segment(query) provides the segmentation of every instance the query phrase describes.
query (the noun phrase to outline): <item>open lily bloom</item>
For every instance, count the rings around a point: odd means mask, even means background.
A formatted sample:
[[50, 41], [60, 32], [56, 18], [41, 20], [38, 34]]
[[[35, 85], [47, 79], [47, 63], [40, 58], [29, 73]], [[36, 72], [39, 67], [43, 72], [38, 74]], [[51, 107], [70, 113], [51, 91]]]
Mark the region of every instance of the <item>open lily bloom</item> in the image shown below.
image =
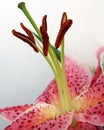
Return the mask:
[[[98, 65], [94, 74], [92, 74], [90, 68], [86, 64], [82, 62], [78, 59], [71, 56], [64, 56], [64, 36], [66, 32], [72, 24], [72, 20], [67, 18], [66, 13], [63, 13], [60, 29], [55, 43], [55, 48], [50, 44], [49, 37], [47, 31], [46, 15], [44, 16], [42, 21], [42, 25], [39, 30], [36, 24], [33, 20], [26, 8], [25, 3], [19, 3], [19, 7], [25, 14], [35, 29], [36, 33], [32, 32], [21, 23], [22, 29], [26, 32], [27, 36], [21, 33], [14, 30], [12, 31], [14, 35], [30, 45], [34, 50], [36, 52], [40, 52], [48, 62], [55, 76], [55, 77], [48, 86], [45, 90], [36, 100], [33, 104], [18, 106], [4, 108], [0, 108], [0, 116], [10, 121], [12, 123], [4, 130], [101, 130], [101, 126], [104, 126], [104, 47], [100, 48], [97, 53]], [[60, 52], [58, 49], [60, 46]]]

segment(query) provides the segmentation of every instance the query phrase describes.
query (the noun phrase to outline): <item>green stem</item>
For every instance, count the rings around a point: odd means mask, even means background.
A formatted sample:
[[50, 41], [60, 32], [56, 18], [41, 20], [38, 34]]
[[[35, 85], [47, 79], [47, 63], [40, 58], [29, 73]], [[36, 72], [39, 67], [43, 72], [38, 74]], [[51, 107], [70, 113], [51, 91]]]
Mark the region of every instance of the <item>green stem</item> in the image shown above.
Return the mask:
[[64, 62], [65, 64], [64, 59], [65, 61], [64, 56], [65, 58], [64, 53], [64, 38], [61, 44], [61, 55], [60, 53], [61, 57], [61, 74], [62, 78], [61, 79], [63, 86], [62, 85], [64, 98], [65, 99], [66, 109], [68, 110], [72, 108], [72, 103], [71, 100], [72, 102], [71, 98], [70, 94], [71, 96], [70, 91], [67, 83], [65, 70], [65, 66]]
[[69, 89], [66, 78], [66, 74], [63, 68], [62, 67], [61, 77], [62, 75], [61, 79], [62, 83], [62, 86], [61, 86], [63, 90], [63, 93], [64, 101], [66, 105], [66, 111], [73, 109], [72, 108], [72, 101]]
[[53, 62], [53, 64], [55, 68], [56, 72], [54, 76], [55, 76], [56, 81], [59, 93], [60, 103], [61, 107], [61, 111], [63, 112], [67, 111], [67, 108], [65, 102], [66, 104], [65, 100], [64, 95], [64, 90], [63, 89], [64, 85], [62, 77], [63, 72], [62, 74], [61, 71], [62, 73], [61, 68], [61, 67], [59, 63], [58, 59], [57, 59], [55, 54], [50, 45], [49, 49], [50, 55]]
[[60, 64], [57, 58], [55, 53], [52, 48], [51, 44], [49, 42], [49, 54], [53, 63], [57, 73], [60, 71]]
[[62, 111], [64, 112], [72, 109], [72, 105], [69, 89], [67, 83], [65, 70], [64, 67], [65, 69], [64, 64], [64, 52], [63, 54], [64, 50], [64, 46], [63, 44], [63, 47], [62, 51], [63, 49], [61, 56], [62, 54], [62, 58], [63, 64], [62, 65], [58, 63], [58, 59], [57, 59], [55, 54], [53, 50], [52, 51], [51, 46], [49, 50], [51, 55], [52, 60], [54, 63], [54, 65], [57, 71], [57, 75], [55, 75], [55, 77], [57, 84], [59, 92], [60, 102], [62, 107]]
[[[46, 60], [50, 66], [54, 74], [55, 76], [56, 74], [56, 72], [54, 67], [51, 62], [50, 58], [48, 56], [44, 56], [43, 51], [42, 53], [42, 48], [38, 41], [36, 39], [36, 41], [38, 44], [40, 48], [38, 48], [39, 51]], [[31, 44], [36, 47], [34, 44], [35, 43]]]
[[64, 67], [64, 38], [61, 45], [61, 62], [63, 69]]

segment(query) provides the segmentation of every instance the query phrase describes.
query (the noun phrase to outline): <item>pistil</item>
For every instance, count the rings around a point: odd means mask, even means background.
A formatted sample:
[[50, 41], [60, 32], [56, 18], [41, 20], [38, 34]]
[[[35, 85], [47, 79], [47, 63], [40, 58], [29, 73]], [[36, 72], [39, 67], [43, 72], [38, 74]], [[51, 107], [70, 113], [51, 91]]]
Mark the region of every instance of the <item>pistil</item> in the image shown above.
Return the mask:
[[39, 29], [37, 25], [31, 16], [26, 7], [24, 2], [21, 2], [18, 4], [18, 8], [20, 8], [28, 19], [29, 21], [32, 25], [37, 33], [42, 40], [42, 37]]

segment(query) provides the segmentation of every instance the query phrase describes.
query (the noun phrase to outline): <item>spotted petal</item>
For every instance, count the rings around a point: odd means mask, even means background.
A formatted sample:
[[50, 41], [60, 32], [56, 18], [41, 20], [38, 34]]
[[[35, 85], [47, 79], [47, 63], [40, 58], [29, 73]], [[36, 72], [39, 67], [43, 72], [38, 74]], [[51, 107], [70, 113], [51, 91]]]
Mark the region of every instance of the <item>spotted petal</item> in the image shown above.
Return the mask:
[[87, 64], [83, 62], [79, 59], [75, 57], [70, 56], [69, 58], [68, 55], [65, 59], [65, 67], [67, 79], [68, 84], [72, 98], [76, 97], [78, 95], [83, 91], [89, 88], [90, 82], [91, 84], [92, 75], [90, 71], [89, 66]]
[[33, 104], [28, 105], [27, 103], [26, 105], [18, 106], [9, 107], [3, 108], [0, 109], [0, 116], [10, 121], [12, 121], [16, 119], [19, 115], [27, 109], [29, 109], [32, 105]]
[[84, 122], [87, 122], [91, 124], [100, 126], [104, 126], [104, 102], [102, 103], [100, 103], [90, 108], [83, 112], [78, 114], [77, 116], [76, 114], [76, 120]]
[[[95, 85], [95, 88], [92, 88], [85, 93], [86, 94], [80, 95], [80, 98], [77, 98], [77, 101], [80, 102], [76, 105], [78, 106], [79, 104], [79, 107], [80, 109], [76, 120], [90, 123], [95, 125], [104, 126], [104, 94], [103, 96], [104, 91], [104, 87], [101, 85], [100, 84], [101, 91], [98, 86], [97, 89]], [[103, 81], [104, 83], [104, 79], [103, 77]]]
[[80, 110], [82, 111], [92, 107], [100, 103], [103, 103], [104, 101], [104, 76], [101, 72], [98, 77], [97, 75], [97, 79], [95, 81], [87, 91], [83, 92], [77, 97], [76, 97], [75, 101], [76, 99], [79, 105], [80, 103], [80, 108], [81, 106]]
[[78, 122], [76, 126], [72, 127], [73, 126], [69, 126], [68, 130], [102, 130], [102, 128], [100, 127], [89, 124], [88, 123]]
[[[99, 57], [101, 56], [98, 56], [98, 61], [99, 59], [97, 69], [94, 76], [93, 77], [91, 82], [90, 87], [87, 91], [83, 92], [78, 96], [80, 97], [76, 97], [76, 103], [79, 103], [76, 105], [79, 105], [80, 111], [78, 112], [80, 112], [79, 116], [77, 120], [88, 122], [92, 124], [103, 126], [104, 124], [104, 75], [101, 69], [100, 62], [101, 62]], [[102, 54], [100, 53], [99, 53], [100, 55]], [[101, 48], [100, 50], [102, 50]], [[104, 49], [103, 50], [104, 52]]]
[[[69, 88], [70, 88], [72, 98], [73, 98], [78, 95], [79, 95], [81, 91], [85, 89], [85, 91], [87, 87], [88, 88], [91, 81], [91, 78], [92, 76], [88, 67], [85, 63], [81, 62], [79, 59], [69, 56], [71, 57], [66, 56], [68, 57], [65, 57], [65, 67], [67, 79]], [[52, 80], [51, 82], [42, 94], [37, 98], [36, 102], [40, 102], [41, 101], [48, 103], [55, 104], [55, 105], [59, 103], [58, 100], [59, 100], [58, 93], [57, 85], [55, 80]]]
[[4, 130], [64, 130], [62, 129], [67, 130], [68, 126], [71, 124], [73, 115], [73, 112], [68, 113], [61, 115], [57, 108], [54, 106], [49, 104], [43, 103], [39, 103], [35, 105], [29, 109], [28, 109], [23, 113], [9, 126]]

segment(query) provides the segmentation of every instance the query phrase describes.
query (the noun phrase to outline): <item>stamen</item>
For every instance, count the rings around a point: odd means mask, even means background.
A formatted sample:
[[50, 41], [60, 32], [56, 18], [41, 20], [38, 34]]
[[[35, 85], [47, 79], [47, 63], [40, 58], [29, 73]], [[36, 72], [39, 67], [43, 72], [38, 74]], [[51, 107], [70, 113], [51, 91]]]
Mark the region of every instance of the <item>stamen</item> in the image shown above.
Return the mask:
[[35, 45], [34, 42], [32, 42], [30, 38], [27, 36], [21, 33], [14, 30], [12, 30], [13, 35], [27, 43], [33, 48], [35, 52], [38, 52], [38, 50]]
[[44, 15], [42, 21], [42, 26], [47, 32], [47, 20], [46, 22], [47, 15]]
[[49, 41], [49, 37], [47, 31], [47, 21], [46, 20], [47, 16], [45, 15], [44, 14], [42, 21], [42, 26], [40, 27], [40, 31], [42, 35], [43, 43], [43, 52], [46, 57], [48, 55], [48, 51]]
[[34, 37], [31, 31], [22, 24], [24, 23], [20, 23], [20, 24], [22, 28], [27, 34], [33, 43], [34, 41], [35, 43]]
[[57, 48], [59, 48], [63, 39], [65, 34], [69, 28], [70, 28], [72, 24], [72, 20], [70, 19], [65, 22], [63, 23], [62, 24], [59, 31], [56, 39], [55, 46]]
[[42, 35], [43, 43], [43, 50], [44, 56], [47, 56], [48, 55], [48, 51], [49, 41], [49, 37], [47, 33], [43, 27], [41, 25], [40, 30]]
[[[64, 41], [63, 39], [65, 34], [72, 24], [72, 20], [71, 19], [67, 19], [67, 14], [65, 13], [63, 13], [60, 29], [57, 36], [55, 44], [55, 49], [49, 41], [49, 37], [47, 31], [47, 22], [46, 20], [47, 16], [45, 15], [42, 20], [42, 25], [39, 30], [37, 25], [31, 16], [26, 7], [24, 2], [20, 2], [18, 6], [23, 12], [30, 22], [34, 28], [37, 34], [34, 33], [37, 38], [40, 41], [36, 41], [38, 44], [40, 48], [37, 47], [35, 43], [34, 38], [32, 35], [33, 33], [22, 24], [21, 25], [22, 29], [26, 32], [28, 36], [25, 36], [25, 35], [15, 31], [15, 30], [12, 31], [15, 36], [21, 39], [25, 42], [26, 42], [35, 49], [39, 50], [41, 53], [45, 58], [48, 62], [52, 69], [55, 76], [56, 81], [57, 83], [59, 94], [60, 103], [61, 107], [60, 108], [63, 113], [68, 111], [72, 109], [72, 101], [69, 89], [67, 85], [67, 82], [64, 65]], [[60, 47], [61, 43], [62, 44], [61, 49], [60, 53], [57, 48]], [[57, 57], [57, 51], [59, 55], [59, 58], [59, 60]], [[40, 43], [43, 43], [43, 49]], [[60, 60], [59, 61], [60, 58], [61, 60], [61, 63]], [[48, 53], [49, 51], [49, 55]], [[37, 48], [34, 48], [35, 47]]]

